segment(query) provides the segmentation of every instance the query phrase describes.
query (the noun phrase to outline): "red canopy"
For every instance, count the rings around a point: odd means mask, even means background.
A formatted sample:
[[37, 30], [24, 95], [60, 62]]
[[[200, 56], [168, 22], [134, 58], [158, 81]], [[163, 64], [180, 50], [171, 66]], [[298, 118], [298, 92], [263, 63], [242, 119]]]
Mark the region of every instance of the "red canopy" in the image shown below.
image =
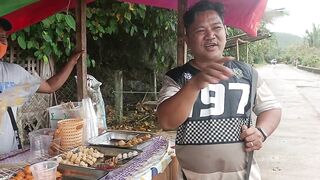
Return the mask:
[[[41, 21], [42, 20], [58, 12], [67, 10], [70, 8], [74, 8], [76, 4], [76, 0], [39, 0], [39, 1], [23, 7], [7, 14], [3, 17], [10, 21], [13, 27], [11, 31], [7, 33], [10, 34], [17, 31], [18, 31], [24, 28]], [[87, 4], [95, 0], [86, 0]]]
[[[224, 4], [225, 10], [225, 24], [229, 26], [241, 29], [251, 35], [256, 36], [260, 21], [264, 13], [267, 4], [267, 0], [210, 0], [213, 2], [220, 2]], [[147, 5], [164, 8], [177, 10], [177, 6], [178, 0], [119, 0], [121, 1]], [[186, 0], [189, 8], [191, 6], [200, 0]]]
[[[214, 2], [220, 2], [224, 4], [225, 8], [225, 24], [232, 27], [239, 28], [251, 35], [256, 36], [258, 27], [266, 6], [268, 0], [211, 0]], [[15, 32], [40, 21], [60, 11], [68, 10], [68, 8], [75, 8], [75, 0], [39, 0], [39, 1], [21, 8], [10, 13], [4, 16], [7, 19], [13, 24], [13, 28], [8, 34]], [[135, 3], [176, 10], [177, 6], [178, 0], [119, 0], [119, 1]], [[187, 0], [188, 6], [189, 7], [200, 0]], [[94, 1], [95, 0], [86, 0], [87, 3]]]

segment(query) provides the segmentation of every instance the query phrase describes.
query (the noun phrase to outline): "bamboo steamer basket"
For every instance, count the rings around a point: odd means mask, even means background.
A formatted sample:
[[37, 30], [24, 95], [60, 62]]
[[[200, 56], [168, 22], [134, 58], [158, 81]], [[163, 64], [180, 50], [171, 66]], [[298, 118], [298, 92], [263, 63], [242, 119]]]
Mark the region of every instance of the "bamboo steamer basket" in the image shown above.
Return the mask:
[[84, 123], [83, 119], [64, 119], [66, 120], [62, 120], [58, 121], [58, 128], [60, 140], [60, 145], [62, 149], [66, 149], [67, 150], [72, 149], [81, 145], [82, 145], [83, 139], [83, 131]]

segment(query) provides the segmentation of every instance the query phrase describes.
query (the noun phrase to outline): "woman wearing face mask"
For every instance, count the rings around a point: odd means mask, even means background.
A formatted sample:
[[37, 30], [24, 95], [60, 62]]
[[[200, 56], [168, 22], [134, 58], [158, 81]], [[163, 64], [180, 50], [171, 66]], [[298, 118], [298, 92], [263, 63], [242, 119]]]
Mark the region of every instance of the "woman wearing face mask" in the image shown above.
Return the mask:
[[[3, 62], [3, 57], [6, 53], [8, 45], [7, 40], [7, 36], [6, 32], [11, 30], [12, 26], [10, 22], [4, 18], [0, 18], [0, 93], [17, 85], [29, 82], [39, 82], [38, 87], [32, 88], [42, 93], [51, 93], [57, 90], [65, 83], [77, 62], [79, 58], [84, 51], [77, 52], [72, 55], [66, 65], [57, 73], [48, 80], [43, 80], [38, 77], [32, 75], [19, 65], [5, 62]], [[19, 138], [15, 136], [15, 132], [17, 132], [16, 121], [16, 107], [8, 107], [8, 113], [3, 114], [5, 115], [0, 120], [0, 140], [1, 144], [0, 149], [0, 154], [4, 154], [22, 147], [19, 144]], [[36, 92], [30, 92], [31, 95]]]

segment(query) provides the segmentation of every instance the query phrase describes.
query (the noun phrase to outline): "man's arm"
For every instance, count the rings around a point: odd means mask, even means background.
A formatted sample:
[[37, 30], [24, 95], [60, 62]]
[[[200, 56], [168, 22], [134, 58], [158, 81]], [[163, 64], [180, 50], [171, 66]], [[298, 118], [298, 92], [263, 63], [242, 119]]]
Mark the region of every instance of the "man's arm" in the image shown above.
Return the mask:
[[257, 114], [256, 127], [262, 128], [269, 137], [274, 131], [277, 127], [280, 121], [281, 117], [281, 106], [277, 99], [274, 96], [272, 92], [264, 81], [259, 76], [258, 81], [258, 87], [257, 91], [256, 100], [257, 104], [254, 107], [253, 111]]
[[161, 127], [166, 130], [176, 129], [178, 127], [186, 120], [189, 115], [193, 105], [197, 97], [200, 90], [196, 89], [192, 84], [192, 83], [191, 79], [185, 86], [180, 89], [176, 94], [162, 102], [158, 107], [157, 110], [157, 116]]
[[68, 78], [77, 62], [80, 56], [83, 52], [82, 50], [81, 52], [77, 52], [72, 55], [66, 65], [56, 74], [47, 80], [42, 80], [39, 88], [37, 91], [37, 92], [44, 93], [51, 93], [59, 89], [65, 82]]
[[278, 126], [280, 122], [281, 118], [281, 109], [272, 109], [267, 111], [266, 111], [259, 114], [256, 121], [256, 127], [262, 128], [266, 133], [269, 137], [271, 135]]
[[257, 114], [256, 125], [249, 128], [245, 126], [242, 127], [242, 132], [240, 136], [245, 142], [245, 150], [248, 152], [261, 149], [265, 140], [263, 135], [261, 131], [256, 128], [261, 128], [267, 136], [270, 136], [278, 126], [280, 122], [281, 116], [281, 106], [277, 99], [276, 99], [271, 91], [265, 82], [260, 78], [258, 78], [258, 87], [256, 97], [256, 104], [252, 110]]

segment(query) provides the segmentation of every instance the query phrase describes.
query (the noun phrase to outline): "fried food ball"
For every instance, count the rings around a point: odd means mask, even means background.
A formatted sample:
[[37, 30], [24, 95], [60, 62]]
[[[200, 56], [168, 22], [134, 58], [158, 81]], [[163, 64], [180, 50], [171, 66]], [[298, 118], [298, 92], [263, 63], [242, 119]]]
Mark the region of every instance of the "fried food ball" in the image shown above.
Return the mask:
[[19, 171], [16, 176], [17, 179], [18, 177], [21, 178], [19, 177], [24, 178], [25, 174], [23, 171]]
[[32, 173], [30, 167], [30, 165], [28, 165], [24, 167], [24, 171], [26, 175], [31, 175]]
[[27, 177], [26, 175], [24, 179], [27, 180], [33, 180], [34, 179], [32, 175], [27, 175]]
[[61, 178], [62, 177], [62, 173], [58, 171], [56, 171], [56, 178]]
[[133, 156], [137, 156], [138, 154], [138, 152], [137, 151], [133, 151]]
[[118, 143], [119, 146], [125, 146], [126, 142], [122, 140], [121, 139]]

